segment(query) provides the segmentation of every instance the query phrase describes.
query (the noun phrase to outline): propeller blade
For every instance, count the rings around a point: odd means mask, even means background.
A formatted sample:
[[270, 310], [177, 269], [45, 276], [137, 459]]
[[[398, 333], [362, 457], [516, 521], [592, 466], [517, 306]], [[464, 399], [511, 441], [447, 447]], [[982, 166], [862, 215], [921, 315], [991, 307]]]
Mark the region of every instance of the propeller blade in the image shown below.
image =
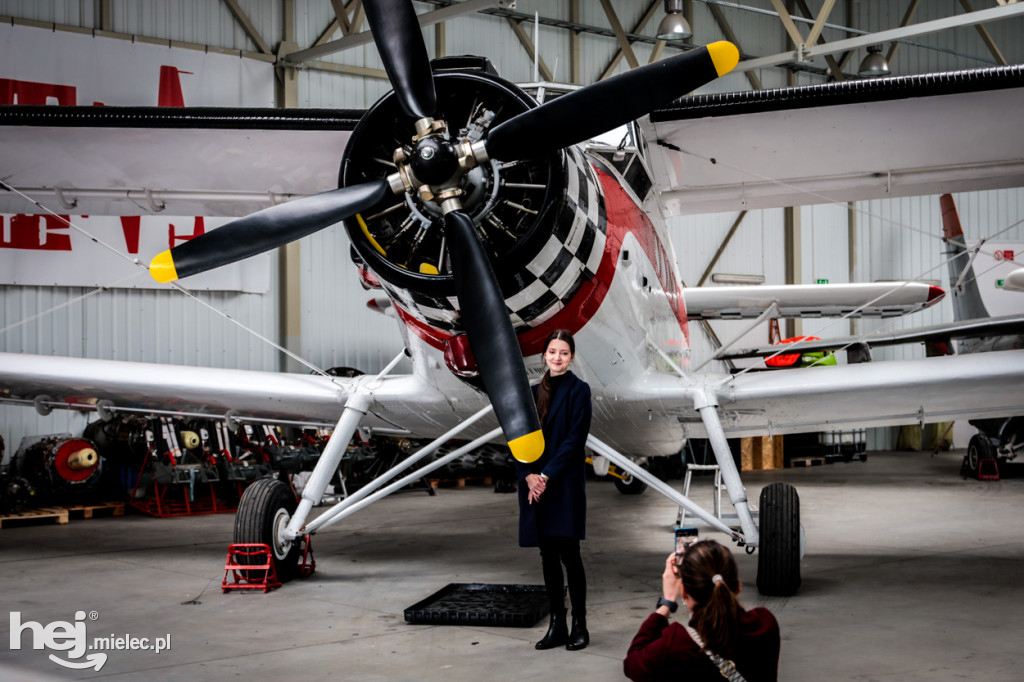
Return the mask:
[[651, 64], [641, 67], [564, 95], [525, 112], [495, 127], [486, 138], [486, 150], [490, 158], [511, 161], [544, 157], [561, 148], [587, 140], [647, 114], [651, 111], [731, 71], [738, 63], [739, 51], [731, 42], [721, 41]]
[[406, 114], [415, 119], [433, 116], [436, 110], [436, 95], [428, 55], [416, 14], [410, 0], [364, 0], [364, 6], [373, 37], [392, 86]]
[[470, 217], [461, 211], [452, 211], [445, 216], [445, 224], [453, 275], [463, 324], [485, 388], [513, 455], [517, 460], [529, 463], [540, 457], [544, 450], [544, 441], [532, 391], [529, 385], [519, 345], [494, 273]]
[[275, 248], [327, 227], [375, 205], [392, 193], [389, 182], [384, 179], [318, 194], [271, 207], [231, 222], [162, 253], [153, 258], [150, 265], [150, 274], [157, 282], [168, 282], [219, 267]]

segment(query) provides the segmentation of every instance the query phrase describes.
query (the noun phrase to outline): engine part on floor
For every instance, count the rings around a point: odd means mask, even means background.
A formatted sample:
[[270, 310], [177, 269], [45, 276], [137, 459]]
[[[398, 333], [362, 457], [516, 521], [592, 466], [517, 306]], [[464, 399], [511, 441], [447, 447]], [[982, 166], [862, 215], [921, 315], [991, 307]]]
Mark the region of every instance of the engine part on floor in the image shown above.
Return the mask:
[[102, 473], [103, 461], [93, 443], [86, 439], [73, 437], [68, 433], [43, 436], [24, 437], [12, 460], [9, 475], [23, 478], [35, 491], [33, 502], [76, 503], [96, 497]]

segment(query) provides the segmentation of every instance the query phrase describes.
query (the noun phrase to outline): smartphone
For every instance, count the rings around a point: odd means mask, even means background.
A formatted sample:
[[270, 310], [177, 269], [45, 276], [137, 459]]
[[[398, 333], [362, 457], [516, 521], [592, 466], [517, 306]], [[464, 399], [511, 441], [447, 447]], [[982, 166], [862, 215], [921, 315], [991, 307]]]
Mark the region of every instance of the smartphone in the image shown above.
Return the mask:
[[697, 527], [680, 527], [675, 529], [675, 545], [676, 565], [681, 565], [683, 557], [688, 549], [698, 541], [699, 537], [699, 532]]

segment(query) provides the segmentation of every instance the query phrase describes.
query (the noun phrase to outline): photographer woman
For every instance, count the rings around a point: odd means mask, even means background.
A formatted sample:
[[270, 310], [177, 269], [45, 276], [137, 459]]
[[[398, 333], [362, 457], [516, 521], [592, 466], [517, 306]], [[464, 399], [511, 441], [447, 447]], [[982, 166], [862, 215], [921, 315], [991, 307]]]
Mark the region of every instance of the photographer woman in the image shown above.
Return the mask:
[[[713, 540], [705, 540], [692, 545], [683, 556], [681, 565], [677, 568], [675, 553], [668, 557], [662, 577], [663, 596], [658, 600], [657, 610], [645, 621], [631, 643], [624, 665], [625, 675], [635, 682], [661, 680], [723, 680], [755, 682], [777, 680], [780, 639], [778, 624], [772, 613], [764, 608], [743, 609], [736, 598], [741, 589], [735, 560], [729, 550]], [[680, 597], [690, 612], [689, 625], [670, 624], [669, 619], [676, 610]]]
[[[537, 405], [545, 441], [545, 450], [541, 457], [531, 464], [518, 463], [520, 517], [519, 540], [522, 547], [539, 546], [551, 617], [548, 631], [536, 645], [536, 649], [549, 649], [562, 646], [571, 651], [583, 649], [590, 643], [586, 620], [586, 582], [579, 541], [585, 537], [586, 515], [585, 474], [585, 445], [591, 421], [592, 411], [590, 387], [567, 369], [575, 356], [575, 341], [568, 330], [556, 330], [549, 335], [545, 343], [543, 357], [548, 369], [536, 390]], [[572, 632], [567, 628], [562, 565], [564, 563], [572, 609]]]

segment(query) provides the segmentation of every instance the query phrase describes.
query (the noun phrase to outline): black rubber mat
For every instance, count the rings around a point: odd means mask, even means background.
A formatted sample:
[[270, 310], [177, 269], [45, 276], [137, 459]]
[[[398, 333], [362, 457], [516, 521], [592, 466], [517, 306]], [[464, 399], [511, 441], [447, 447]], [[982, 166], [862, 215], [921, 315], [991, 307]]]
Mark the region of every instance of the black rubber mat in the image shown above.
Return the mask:
[[544, 585], [467, 584], [453, 583], [405, 610], [404, 615], [406, 622], [416, 624], [451, 625], [462, 625], [469, 624], [506, 627], [532, 627], [548, 613], [548, 602]]

